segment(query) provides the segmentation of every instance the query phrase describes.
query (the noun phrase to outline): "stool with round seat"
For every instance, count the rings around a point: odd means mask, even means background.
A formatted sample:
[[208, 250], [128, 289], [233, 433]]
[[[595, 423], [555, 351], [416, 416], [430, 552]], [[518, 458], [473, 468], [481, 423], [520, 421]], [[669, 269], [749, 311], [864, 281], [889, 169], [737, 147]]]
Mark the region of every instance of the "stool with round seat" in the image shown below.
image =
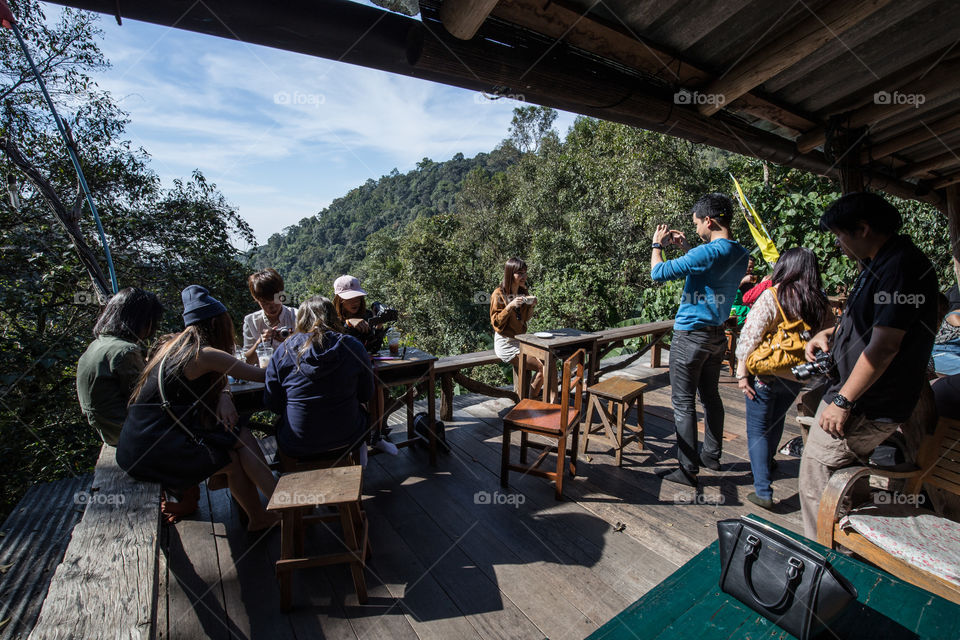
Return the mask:
[[[584, 428], [580, 444], [580, 453], [585, 456], [590, 439], [609, 445], [614, 449], [616, 465], [621, 465], [623, 447], [636, 440], [641, 451], [644, 450], [644, 415], [643, 392], [648, 384], [615, 375], [587, 388], [588, 403], [584, 421]], [[627, 424], [627, 417], [631, 407], [636, 403], [638, 419], [636, 427]], [[594, 425], [593, 418], [595, 409], [599, 414], [600, 422]]]

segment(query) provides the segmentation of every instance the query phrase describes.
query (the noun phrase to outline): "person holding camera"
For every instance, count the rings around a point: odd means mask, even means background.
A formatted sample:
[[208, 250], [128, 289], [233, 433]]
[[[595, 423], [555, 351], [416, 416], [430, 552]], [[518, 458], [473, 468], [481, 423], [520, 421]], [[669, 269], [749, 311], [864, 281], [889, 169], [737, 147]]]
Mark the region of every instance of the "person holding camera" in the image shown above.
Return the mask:
[[902, 223], [899, 211], [881, 196], [861, 191], [840, 197], [821, 215], [820, 230], [832, 232], [843, 254], [858, 262], [862, 269], [850, 293], [838, 326], [817, 333], [806, 345], [806, 360], [815, 362], [820, 352], [829, 354], [831, 363], [818, 369], [830, 368], [831, 382], [819, 406], [801, 457], [799, 491], [805, 536], [816, 539], [817, 508], [832, 473], [848, 465], [865, 464], [871, 452], [908, 419], [919, 399], [937, 327], [938, 278], [930, 261], [907, 236], [898, 233]]
[[331, 320], [331, 329], [355, 337], [361, 341], [369, 353], [376, 353], [383, 347], [383, 340], [387, 333], [389, 323], [396, 321], [400, 315], [396, 310], [388, 307], [379, 302], [375, 302], [368, 308], [366, 304], [367, 293], [361, 286], [359, 279], [350, 275], [343, 275], [335, 280], [333, 304], [336, 314]]
[[[757, 348], [764, 344], [775, 348], [772, 341], [782, 323], [802, 321], [813, 333], [833, 324], [834, 318], [822, 286], [820, 271], [816, 257], [809, 249], [798, 247], [784, 251], [775, 265], [771, 279], [772, 285], [760, 295], [748, 314], [736, 348], [738, 386], [743, 393], [746, 405], [746, 426], [749, 456], [755, 491], [747, 495], [747, 500], [767, 510], [773, 507], [771, 477], [775, 464], [774, 459], [783, 431], [786, 414], [803, 385], [791, 372], [789, 365], [768, 375], [749, 375], [750, 354], [757, 353], [754, 359], [763, 357], [770, 351]], [[802, 341], [797, 341], [798, 352], [802, 347]]]
[[[505, 264], [503, 280], [490, 297], [489, 315], [494, 332], [494, 349], [496, 354], [503, 362], [517, 366], [519, 361], [520, 347], [514, 336], [527, 333], [527, 325], [537, 302], [536, 296], [529, 295], [527, 287], [527, 264], [521, 259], [512, 256]], [[526, 361], [526, 368], [537, 373], [531, 383], [531, 394], [535, 397], [541, 392], [544, 379], [543, 363], [536, 358], [528, 357]]]
[[[691, 249], [683, 232], [668, 229], [667, 225], [658, 225], [653, 237], [651, 260], [651, 277], [656, 283], [685, 278], [682, 300], [675, 318], [673, 338], [670, 350], [670, 380], [676, 425], [679, 468], [664, 476], [665, 480], [696, 487], [700, 464], [712, 470], [720, 470], [724, 410], [718, 387], [722, 361], [727, 346], [724, 325], [728, 318], [739, 286], [747, 270], [749, 253], [732, 238], [730, 227], [733, 213], [731, 200], [721, 193], [711, 193], [698, 200], [691, 212], [692, 221], [703, 244]], [[695, 399], [698, 392], [704, 407], [705, 431], [703, 453], [697, 455], [698, 437]], [[666, 262], [663, 258], [664, 248], [671, 245], [680, 247], [686, 254]]]
[[275, 349], [292, 333], [296, 320], [296, 310], [285, 305], [286, 299], [283, 279], [275, 269], [268, 268], [249, 275], [248, 280], [248, 287], [252, 296], [261, 309], [245, 316], [243, 322], [243, 350], [246, 361], [250, 364], [258, 364], [257, 348], [262, 344]]

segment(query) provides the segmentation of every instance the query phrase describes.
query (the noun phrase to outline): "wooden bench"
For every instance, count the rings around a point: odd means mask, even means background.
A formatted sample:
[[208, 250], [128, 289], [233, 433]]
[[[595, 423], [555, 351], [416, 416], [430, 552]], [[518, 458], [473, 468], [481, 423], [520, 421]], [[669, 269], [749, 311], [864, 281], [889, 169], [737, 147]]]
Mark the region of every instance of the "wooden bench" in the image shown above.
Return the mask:
[[94, 478], [82, 519], [75, 527], [63, 559], [52, 578], [48, 592], [30, 638], [91, 638], [95, 637], [150, 638], [155, 636], [158, 575], [158, 550], [160, 523], [160, 485], [133, 481], [115, 462], [115, 448], [104, 445], [96, 466]]
[[93, 479], [91, 473], [79, 476], [31, 486], [0, 527], [0, 628], [0, 640], [11, 640], [27, 637], [35, 624], [55, 570], [62, 560], [75, 526], [80, 521]]
[[[819, 505], [817, 524], [817, 541], [827, 547], [841, 545], [856, 553], [867, 561], [901, 579], [960, 605], [960, 589], [957, 585], [889, 553], [861, 534], [840, 525], [840, 513], [845, 499], [859, 482], [871, 475], [894, 479], [907, 479], [904, 494], [893, 494], [897, 496], [917, 497], [925, 484], [960, 496], [960, 421], [941, 418], [934, 434], [925, 438], [917, 458], [918, 470], [902, 472], [863, 466], [842, 469], [832, 475]], [[891, 515], [898, 519], [903, 519], [907, 511], [899, 510]], [[912, 535], [912, 530], [906, 529], [903, 535]], [[855, 508], [848, 515], [858, 515]], [[872, 514], [867, 509], [862, 517]], [[934, 516], [932, 512], [924, 510], [930, 516]], [[938, 516], [937, 521], [947, 519]], [[918, 508], [915, 513], [923, 513]], [[875, 515], [885, 515], [878, 511]]]
[[670, 320], [660, 321], [613, 328], [597, 332], [600, 337], [597, 341], [597, 359], [598, 363], [615, 348], [623, 347], [626, 340], [641, 337], [649, 337], [648, 344], [627, 358], [620, 361], [598, 369], [595, 379], [609, 372], [629, 366], [649, 351], [651, 352], [651, 367], [657, 368], [661, 367], [661, 349], [665, 347], [661, 342], [664, 337], [672, 332], [674, 321]]
[[493, 397], [508, 398], [516, 402], [520, 400], [517, 392], [489, 385], [473, 379], [463, 374], [461, 370], [487, 365], [502, 364], [502, 360], [497, 356], [494, 350], [469, 353], [443, 357], [435, 362], [434, 371], [440, 382], [441, 393], [440, 420], [452, 420], [453, 414], [453, 401], [454, 381], [471, 392]]

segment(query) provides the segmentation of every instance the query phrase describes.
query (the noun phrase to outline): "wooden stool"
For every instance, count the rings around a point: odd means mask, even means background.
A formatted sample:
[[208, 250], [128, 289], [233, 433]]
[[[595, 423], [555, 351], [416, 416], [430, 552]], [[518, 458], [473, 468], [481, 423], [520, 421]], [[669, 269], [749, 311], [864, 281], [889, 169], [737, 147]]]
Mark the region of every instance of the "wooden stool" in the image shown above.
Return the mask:
[[[592, 386], [587, 389], [588, 399], [584, 432], [580, 444], [580, 453], [585, 455], [590, 437], [614, 448], [616, 464], [620, 467], [623, 448], [632, 441], [637, 441], [641, 450], [645, 449], [644, 442], [644, 414], [643, 391], [648, 384], [621, 377], [610, 377]], [[636, 427], [628, 425], [626, 421], [631, 405], [636, 402], [639, 422]], [[597, 433], [592, 433], [594, 408], [598, 410], [601, 422]], [[624, 429], [632, 432], [624, 436]], [[617, 416], [614, 422], [614, 410]]]
[[[281, 608], [288, 612], [292, 603], [292, 570], [308, 567], [344, 563], [350, 564], [358, 601], [362, 604], [367, 602], [364, 568], [369, 555], [368, 522], [361, 508], [362, 467], [357, 465], [291, 473], [281, 477], [267, 507], [267, 511], [278, 511], [281, 515], [281, 554], [275, 568], [280, 582]], [[305, 557], [303, 547], [304, 525], [308, 523], [338, 521], [342, 523], [344, 552]], [[320, 505], [337, 508], [340, 514], [324, 515], [310, 515], [310, 511]]]

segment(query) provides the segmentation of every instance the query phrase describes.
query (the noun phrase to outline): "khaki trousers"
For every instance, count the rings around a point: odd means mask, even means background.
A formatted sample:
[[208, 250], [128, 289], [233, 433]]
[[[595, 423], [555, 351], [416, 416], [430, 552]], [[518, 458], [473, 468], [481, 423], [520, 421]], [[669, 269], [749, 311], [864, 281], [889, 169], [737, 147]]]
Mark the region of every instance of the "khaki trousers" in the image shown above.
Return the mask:
[[832, 474], [842, 468], [865, 464], [875, 448], [900, 427], [901, 423], [868, 420], [862, 416], [850, 416], [845, 425], [843, 438], [834, 439], [819, 426], [819, 418], [828, 404], [821, 401], [803, 450], [799, 473], [799, 495], [805, 536], [813, 540], [817, 539], [817, 517], [820, 500]]

